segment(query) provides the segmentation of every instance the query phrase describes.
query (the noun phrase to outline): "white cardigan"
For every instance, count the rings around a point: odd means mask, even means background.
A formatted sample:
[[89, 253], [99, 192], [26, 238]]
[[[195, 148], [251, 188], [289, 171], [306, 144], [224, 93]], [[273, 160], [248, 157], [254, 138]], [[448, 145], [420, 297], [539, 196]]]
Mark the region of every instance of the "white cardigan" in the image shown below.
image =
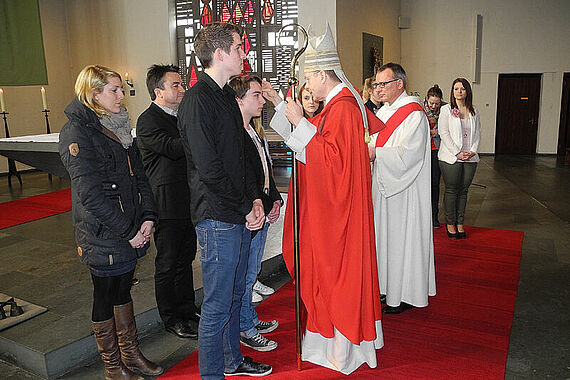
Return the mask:
[[[460, 152], [462, 145], [462, 136], [461, 119], [451, 116], [451, 104], [446, 104], [441, 109], [438, 124], [438, 132], [441, 138], [441, 143], [438, 154], [438, 159], [452, 165], [457, 161], [456, 155]], [[475, 157], [478, 158], [477, 152], [481, 137], [481, 125], [478, 111], [475, 107], [475, 115], [469, 115], [471, 126], [471, 146], [469, 151], [475, 152]]]

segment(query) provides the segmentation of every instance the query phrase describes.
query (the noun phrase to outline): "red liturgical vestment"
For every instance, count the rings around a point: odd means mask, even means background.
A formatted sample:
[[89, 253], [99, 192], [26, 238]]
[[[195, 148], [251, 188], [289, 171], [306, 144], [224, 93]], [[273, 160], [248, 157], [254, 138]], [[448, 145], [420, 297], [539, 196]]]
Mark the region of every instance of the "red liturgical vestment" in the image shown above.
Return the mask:
[[[375, 321], [381, 320], [381, 308], [377, 272], [371, 189], [371, 172], [367, 146], [364, 141], [364, 131], [361, 113], [354, 96], [345, 88], [330, 100], [320, 114], [309, 120], [318, 130], [306, 147], [306, 164], [299, 163], [299, 201], [301, 296], [307, 312], [307, 330], [329, 338], [333, 337], [335, 328], [354, 344], [376, 339]], [[293, 275], [293, 221], [292, 202], [287, 202], [283, 238], [283, 254], [289, 271]], [[372, 124], [381, 122], [369, 112]], [[290, 186], [288, 200], [292, 199]]]

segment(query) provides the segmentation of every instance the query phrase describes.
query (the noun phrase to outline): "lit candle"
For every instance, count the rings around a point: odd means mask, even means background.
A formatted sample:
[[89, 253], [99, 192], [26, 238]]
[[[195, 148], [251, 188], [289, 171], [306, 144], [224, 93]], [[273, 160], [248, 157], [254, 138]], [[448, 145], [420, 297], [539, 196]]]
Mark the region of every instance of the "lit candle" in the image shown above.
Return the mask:
[[41, 90], [42, 101], [43, 105], [43, 109], [46, 110], [48, 109], [47, 102], [46, 91], [44, 87], [42, 87]]
[[128, 76], [128, 72], [125, 72], [125, 83], [127, 83], [129, 79]]
[[3, 89], [0, 88], [0, 112], [6, 112], [5, 106], [4, 93]]

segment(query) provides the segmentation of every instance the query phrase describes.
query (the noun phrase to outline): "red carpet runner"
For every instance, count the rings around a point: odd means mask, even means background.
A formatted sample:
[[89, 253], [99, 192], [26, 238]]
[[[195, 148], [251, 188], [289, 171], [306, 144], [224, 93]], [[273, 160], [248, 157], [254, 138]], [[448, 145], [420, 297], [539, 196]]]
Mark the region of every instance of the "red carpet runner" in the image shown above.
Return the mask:
[[[430, 305], [426, 308], [413, 309], [399, 315], [385, 315], [383, 321], [385, 347], [377, 351], [379, 366], [372, 370], [365, 364], [350, 376], [359, 379], [503, 379], [504, 375], [517, 286], [523, 236], [522, 232], [487, 229], [472, 227], [465, 229], [469, 237], [465, 240], [452, 241], [446, 237], [444, 227], [435, 232], [437, 296], [430, 298]], [[265, 378], [270, 379], [335, 379], [347, 377], [334, 371], [303, 362], [303, 371], [298, 372], [296, 368], [293, 286], [291, 281], [257, 308], [260, 318], [265, 319], [278, 318], [281, 327], [266, 336], [278, 342], [278, 348], [272, 352], [262, 353], [242, 347], [242, 353], [273, 366], [273, 373]], [[198, 379], [197, 351], [171, 368], [160, 379]]]
[[71, 192], [69, 188], [63, 190], [3, 203], [0, 203], [0, 229], [2, 229], [54, 215], [69, 211], [71, 210]]

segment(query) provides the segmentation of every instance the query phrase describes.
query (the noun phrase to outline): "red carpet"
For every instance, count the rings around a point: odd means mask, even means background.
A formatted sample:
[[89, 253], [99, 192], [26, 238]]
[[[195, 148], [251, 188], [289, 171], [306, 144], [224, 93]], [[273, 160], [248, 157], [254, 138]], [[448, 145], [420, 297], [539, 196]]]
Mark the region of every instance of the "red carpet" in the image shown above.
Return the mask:
[[[467, 240], [452, 241], [446, 237], [444, 228], [435, 231], [437, 296], [430, 298], [430, 304], [427, 308], [413, 309], [399, 315], [385, 315], [383, 321], [385, 347], [377, 351], [379, 366], [372, 370], [365, 364], [353, 373], [351, 377], [365, 379], [504, 379], [504, 374], [516, 295], [523, 236], [522, 232], [487, 229], [472, 227], [466, 229], [468, 236]], [[303, 362], [303, 371], [298, 372], [296, 368], [294, 308], [293, 286], [291, 281], [257, 308], [260, 319], [278, 319], [281, 325], [275, 332], [266, 335], [280, 344], [273, 352], [261, 353], [242, 347], [242, 353], [273, 366], [274, 371], [266, 379], [338, 379], [346, 376], [334, 371]], [[162, 375], [159, 379], [199, 379], [196, 351]]]
[[0, 203], [0, 229], [2, 229], [54, 215], [61, 213], [66, 212], [71, 210], [71, 193], [70, 188], [58, 191], [8, 202]]

